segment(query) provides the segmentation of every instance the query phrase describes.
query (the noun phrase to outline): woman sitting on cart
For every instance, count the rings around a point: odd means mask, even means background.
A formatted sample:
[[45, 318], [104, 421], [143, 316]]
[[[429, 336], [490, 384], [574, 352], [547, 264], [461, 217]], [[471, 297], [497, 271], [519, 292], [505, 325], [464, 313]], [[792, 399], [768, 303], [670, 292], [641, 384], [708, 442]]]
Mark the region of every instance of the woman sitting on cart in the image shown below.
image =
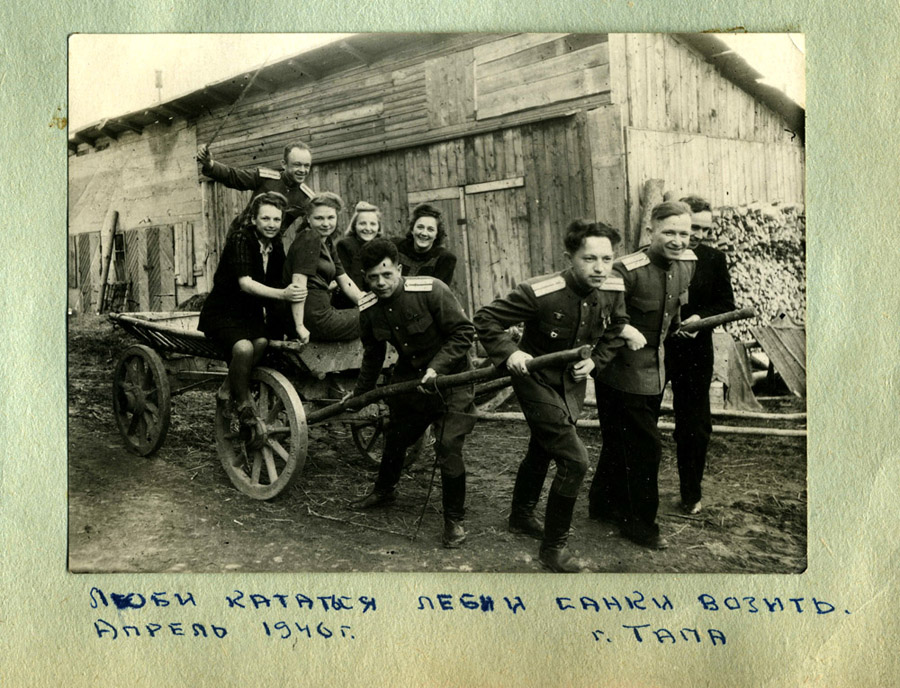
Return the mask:
[[359, 335], [359, 315], [356, 309], [335, 309], [331, 302], [329, 284], [335, 279], [342, 291], [355, 306], [363, 294], [346, 273], [336, 252], [332, 238], [343, 203], [338, 194], [323, 192], [311, 198], [309, 212], [289, 249], [284, 268], [284, 282], [296, 285], [308, 291], [305, 302], [294, 302], [291, 307], [294, 328], [301, 343], [311, 341], [344, 341], [356, 339]]
[[420, 204], [413, 209], [407, 235], [401, 239], [394, 239], [399, 252], [403, 276], [433, 276], [448, 285], [452, 282], [457, 260], [457, 256], [443, 246], [446, 236], [446, 232], [440, 210], [430, 204]]
[[[336, 244], [336, 249], [344, 270], [360, 291], [365, 292], [369, 290], [360, 258], [360, 252], [363, 246], [373, 239], [382, 236], [382, 217], [379, 207], [365, 201], [359, 201], [354, 208], [354, 213], [344, 236]], [[355, 308], [356, 304], [349, 299], [342, 291], [338, 291], [331, 300], [337, 309]]]
[[199, 318], [198, 329], [217, 344], [229, 366], [228, 378], [217, 395], [218, 402], [227, 403], [229, 391], [236, 405], [238, 416], [243, 425], [254, 425], [255, 415], [249, 391], [251, 369], [260, 360], [267, 346], [265, 308], [268, 300], [300, 303], [305, 297], [303, 286], [291, 285], [281, 288], [285, 255], [281, 240], [283, 213], [287, 203], [284, 196], [275, 192], [266, 192], [253, 197], [245, 225], [228, 237], [215, 274], [213, 287], [203, 306]]

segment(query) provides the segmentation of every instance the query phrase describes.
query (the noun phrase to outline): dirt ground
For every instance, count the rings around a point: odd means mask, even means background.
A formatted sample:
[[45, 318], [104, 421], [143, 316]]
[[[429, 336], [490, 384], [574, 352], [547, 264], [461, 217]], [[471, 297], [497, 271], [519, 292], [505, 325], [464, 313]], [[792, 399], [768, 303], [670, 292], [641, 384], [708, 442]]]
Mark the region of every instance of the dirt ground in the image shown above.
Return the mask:
[[[468, 481], [467, 543], [458, 551], [441, 548], [440, 479], [437, 475], [416, 539], [411, 539], [428, 496], [433, 464], [428, 452], [403, 475], [398, 502], [390, 508], [361, 514], [348, 509], [349, 502], [368, 491], [375, 477], [373, 464], [356, 451], [348, 427], [340, 423], [312, 426], [305, 468], [277, 498], [269, 502], [251, 500], [233, 487], [217, 458], [213, 433], [214, 390], [201, 388], [173, 399], [171, 425], [164, 446], [151, 457], [138, 457], [125, 450], [112, 416], [111, 375], [116, 355], [133, 341], [104, 320], [82, 316], [69, 321], [69, 568], [75, 572], [370, 571], [543, 572], [537, 558], [538, 541], [505, 531], [514, 476], [529, 436], [525, 423], [481, 421], [466, 442]], [[806, 567], [807, 511], [805, 438], [714, 434], [710, 446], [702, 513], [688, 517], [677, 510], [678, 481], [670, 433], [664, 433], [663, 460], [659, 478], [661, 501], [659, 522], [670, 549], [650, 552], [619, 537], [614, 528], [587, 519], [586, 493], [593, 469], [588, 474], [576, 507], [570, 546], [587, 572], [670, 572], [801, 573]], [[803, 401], [787, 397], [764, 402], [769, 411], [802, 411]], [[599, 454], [599, 429], [579, 430], [593, 458]], [[713, 420], [719, 424], [761, 425], [760, 421]], [[802, 427], [796, 422], [766, 421], [770, 427]], [[517, 410], [514, 399], [504, 410]]]

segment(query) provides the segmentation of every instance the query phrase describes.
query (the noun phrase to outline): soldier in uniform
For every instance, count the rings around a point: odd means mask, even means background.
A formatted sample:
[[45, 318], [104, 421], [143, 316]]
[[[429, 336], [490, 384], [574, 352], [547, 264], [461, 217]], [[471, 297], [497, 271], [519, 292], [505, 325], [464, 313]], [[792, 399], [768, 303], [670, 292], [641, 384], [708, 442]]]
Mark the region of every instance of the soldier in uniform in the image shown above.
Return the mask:
[[593, 519], [614, 521], [620, 525], [622, 535], [636, 543], [654, 549], [665, 549], [668, 545], [660, 535], [656, 519], [659, 501], [657, 480], [661, 453], [661, 441], [657, 424], [665, 377], [663, 343], [668, 333], [678, 327], [680, 307], [686, 302], [696, 256], [688, 247], [691, 234], [691, 208], [679, 202], [665, 202], [653, 208], [651, 243], [645, 249], [617, 260], [612, 271], [623, 280], [629, 323], [623, 335], [629, 342], [596, 377], [598, 415], [600, 420], [603, 442], [597, 469], [589, 492], [589, 514]]
[[[442, 497], [444, 518], [443, 545], [449, 548], [459, 547], [466, 538], [464, 527], [466, 480], [462, 451], [465, 437], [475, 425], [474, 385], [456, 387], [439, 393], [428, 393], [429, 385], [437, 375], [460, 373], [472, 368], [469, 355], [476, 331], [456, 298], [444, 283], [433, 277], [402, 277], [398, 250], [391, 240], [376, 238], [364, 245], [359, 255], [371, 290], [359, 302], [360, 332], [364, 353], [359, 376], [353, 395], [357, 396], [374, 388], [383, 365], [387, 343], [391, 343], [400, 355], [390, 382], [394, 383], [417, 379], [422, 382], [418, 392], [387, 398], [390, 415], [379, 472], [373, 491], [352, 505], [360, 510], [394, 503], [406, 452], [433, 423], [436, 439], [435, 452], [441, 469]], [[353, 408], [352, 397], [347, 405]]]
[[[290, 246], [299, 224], [292, 227], [297, 219], [305, 216], [308, 209], [309, 201], [316, 193], [304, 183], [311, 169], [312, 155], [308, 145], [302, 142], [296, 142], [285, 146], [283, 156], [281, 172], [266, 168], [238, 169], [213, 161], [207, 144], [198, 149], [198, 159], [201, 163], [203, 174], [231, 188], [241, 190], [251, 190], [254, 197], [260, 193], [274, 191], [283, 195], [288, 202], [283, 219], [283, 226], [287, 229], [284, 239], [285, 246]], [[229, 233], [236, 227], [240, 226], [245, 210], [232, 222]]]
[[[681, 506], [685, 513], [696, 514], [701, 510], [701, 483], [705, 467], [708, 444], [712, 429], [709, 399], [709, 390], [712, 379], [714, 358], [712, 331], [707, 329], [693, 334], [675, 332], [666, 342], [666, 372], [672, 385], [675, 426], [673, 435], [677, 448], [677, 462], [680, 485]], [[704, 199], [692, 196], [680, 199], [691, 208], [691, 234], [690, 247], [697, 256], [695, 273], [690, 285], [687, 304], [682, 308], [682, 324], [730, 311], [735, 309], [734, 296], [724, 253], [703, 243], [712, 225], [711, 205]]]
[[[565, 550], [577, 495], [588, 465], [587, 451], [576, 432], [575, 423], [582, 409], [588, 374], [605, 367], [623, 341], [617, 337], [628, 320], [623, 299], [624, 285], [620, 276], [610, 276], [616, 246], [620, 240], [618, 232], [605, 224], [576, 220], [569, 226], [565, 240], [566, 257], [571, 266], [560, 273], [530, 279], [518, 285], [507, 297], [498, 299], [477, 311], [474, 320], [479, 337], [494, 365], [505, 365], [513, 375], [512, 383], [532, 433], [527, 452], [517, 471], [508, 526], [510, 531], [541, 539], [540, 562], [554, 572], [578, 572], [578, 564]], [[586, 345], [594, 346], [592, 357], [564, 368], [546, 369], [529, 373], [526, 366], [531, 357]], [[558, 468], [549, 492], [543, 528], [534, 515], [551, 460]], [[524, 332], [518, 346], [504, 328], [524, 321]]]

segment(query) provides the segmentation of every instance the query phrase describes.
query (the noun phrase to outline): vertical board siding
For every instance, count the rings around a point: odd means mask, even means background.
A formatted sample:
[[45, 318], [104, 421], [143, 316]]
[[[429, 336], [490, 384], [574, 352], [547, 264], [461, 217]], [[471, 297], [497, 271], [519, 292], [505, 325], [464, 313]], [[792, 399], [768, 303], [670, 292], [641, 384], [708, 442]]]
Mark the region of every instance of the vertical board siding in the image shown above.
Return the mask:
[[[672, 36], [663, 34], [625, 34], [624, 54], [627, 76], [627, 98], [629, 105], [626, 121], [629, 126], [648, 130], [697, 133], [717, 137], [787, 144], [793, 135], [785, 127], [779, 115], [726, 79], [710, 64]], [[612, 99], [619, 102], [619, 96], [614, 94]]]
[[674, 193], [676, 197], [693, 194], [707, 198], [714, 207], [743, 205], [758, 202], [789, 204], [804, 204], [803, 181], [803, 148], [797, 144], [777, 144], [674, 132], [662, 132], [628, 128], [626, 134], [626, 150], [629, 197], [629, 224], [632, 229], [636, 228], [640, 215], [639, 199], [642, 185], [649, 179], [664, 179], [666, 191]]
[[150, 309], [147, 261], [147, 232], [143, 229], [133, 229], [125, 231], [126, 257], [126, 279], [129, 283], [129, 288], [127, 294], [127, 309], [131, 311], [142, 311]]

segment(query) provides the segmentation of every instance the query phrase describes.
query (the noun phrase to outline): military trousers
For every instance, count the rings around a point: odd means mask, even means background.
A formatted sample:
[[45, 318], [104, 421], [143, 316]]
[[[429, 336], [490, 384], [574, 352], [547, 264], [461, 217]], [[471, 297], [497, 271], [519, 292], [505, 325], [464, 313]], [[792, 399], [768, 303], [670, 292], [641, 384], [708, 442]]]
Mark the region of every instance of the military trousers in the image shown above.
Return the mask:
[[675, 428], [673, 435], [677, 448], [677, 460], [681, 498], [684, 503], [692, 504], [701, 500], [701, 483], [705, 469], [708, 446], [712, 428], [709, 398], [709, 393], [713, 372], [713, 348], [711, 338], [702, 334], [696, 339], [670, 339], [666, 342], [665, 367], [672, 385]]
[[657, 425], [662, 395], [641, 395], [621, 391], [598, 382], [596, 386], [597, 405], [603, 443], [597, 467], [589, 492], [589, 508], [591, 515], [619, 520], [623, 527], [640, 537], [652, 537], [659, 533], [656, 519], [659, 504], [658, 473], [661, 456], [661, 440]]
[[[465, 437], [474, 427], [476, 420], [474, 401], [474, 385], [466, 385], [435, 394], [415, 392], [385, 399], [391, 413], [385, 433], [384, 449], [375, 488], [375, 492], [386, 493], [395, 488], [400, 478], [407, 450], [422, 436], [429, 425], [434, 425], [435, 451], [442, 475], [452, 479], [465, 473], [463, 450]], [[391, 379], [392, 383], [404, 381], [401, 379]]]
[[576, 498], [587, 470], [588, 460], [587, 450], [578, 435], [559, 390], [555, 390], [557, 401], [548, 393], [542, 401], [534, 401], [519, 390], [523, 385], [518, 379], [514, 379], [513, 384], [531, 432], [528, 449], [519, 469], [521, 479], [526, 480], [539, 495], [551, 461], [556, 464], [556, 473], [550, 490], [565, 497]]

